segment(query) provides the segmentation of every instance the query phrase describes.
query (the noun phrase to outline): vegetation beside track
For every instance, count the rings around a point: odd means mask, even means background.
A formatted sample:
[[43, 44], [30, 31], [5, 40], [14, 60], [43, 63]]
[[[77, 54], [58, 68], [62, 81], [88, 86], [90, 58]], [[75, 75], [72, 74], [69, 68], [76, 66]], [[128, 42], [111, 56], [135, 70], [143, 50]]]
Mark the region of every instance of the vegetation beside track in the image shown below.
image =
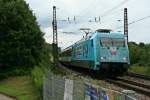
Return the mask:
[[[8, 89], [14, 89], [16, 88], [11, 88], [11, 84], [17, 87], [18, 84], [18, 88], [20, 88], [22, 81], [20, 81], [20, 78], [15, 78], [17, 76], [24, 77], [29, 76], [32, 78], [30, 79], [23, 80], [23, 81], [28, 83], [33, 82], [34, 88], [39, 92], [35, 92], [37, 97], [41, 97], [42, 90], [42, 86], [44, 74], [44, 70], [45, 70], [49, 67], [53, 68], [50, 64], [50, 59], [51, 45], [47, 44], [44, 39], [43, 37], [44, 33], [41, 31], [35, 16], [29, 6], [25, 1], [26, 0], [0, 0], [0, 52], [0, 78], [3, 83], [3, 79], [8, 79], [8, 86], [4, 84], [1, 85], [1, 91], [9, 94], [13, 94], [14, 96], [18, 96], [20, 91], [21, 94], [23, 92], [16, 89], [16, 91], [10, 90]], [[10, 78], [14, 78], [16, 82], [13, 81], [9, 81]], [[30, 84], [26, 84], [24, 88], [28, 88], [28, 85], [30, 88]], [[26, 94], [22, 94], [22, 96], [26, 96]], [[31, 100], [30, 98], [28, 99], [23, 99], [26, 100]], [[37, 100], [40, 98], [36, 99]]]
[[132, 72], [145, 75], [149, 75], [150, 77], [150, 67], [142, 66], [140, 66], [136, 64], [134, 65], [132, 65], [129, 70], [131, 72]]
[[38, 96], [39, 94], [42, 99], [43, 91], [43, 81], [44, 81], [47, 70], [49, 70], [53, 72], [54, 74], [58, 74], [63, 75], [66, 73], [62, 71], [64, 70], [59, 69], [58, 67], [53, 65], [52, 62], [50, 62], [43, 60], [42, 62], [31, 71], [31, 75], [33, 82], [35, 86], [38, 91]]
[[37, 98], [39, 98], [36, 92], [37, 92], [32, 83], [32, 81], [30, 77], [28, 76], [13, 76], [15, 77], [10, 77], [5, 79], [1, 81], [0, 82], [0, 92], [16, 98], [19, 100], [40, 100]]
[[147, 75], [150, 75], [150, 44], [138, 43], [140, 44], [138, 44], [134, 42], [129, 42], [129, 47], [130, 57], [131, 65], [129, 71], [136, 73]]

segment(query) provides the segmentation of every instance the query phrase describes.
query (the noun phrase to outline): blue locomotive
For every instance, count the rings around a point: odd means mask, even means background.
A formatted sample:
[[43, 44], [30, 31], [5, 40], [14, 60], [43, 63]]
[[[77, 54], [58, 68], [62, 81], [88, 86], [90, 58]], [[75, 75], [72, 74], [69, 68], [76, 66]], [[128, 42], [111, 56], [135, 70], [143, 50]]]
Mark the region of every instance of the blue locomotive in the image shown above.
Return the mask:
[[118, 33], [114, 33], [107, 29], [100, 29], [88, 35], [79, 41], [65, 49], [60, 53], [59, 58], [60, 62], [64, 63], [63, 64], [72, 66], [77, 67], [88, 68], [86, 69], [96, 70], [102, 73], [102, 72], [111, 73], [118, 75], [123, 75], [124, 72], [127, 72], [129, 64], [130, 64], [129, 53], [127, 42], [125, 38], [124, 34]]

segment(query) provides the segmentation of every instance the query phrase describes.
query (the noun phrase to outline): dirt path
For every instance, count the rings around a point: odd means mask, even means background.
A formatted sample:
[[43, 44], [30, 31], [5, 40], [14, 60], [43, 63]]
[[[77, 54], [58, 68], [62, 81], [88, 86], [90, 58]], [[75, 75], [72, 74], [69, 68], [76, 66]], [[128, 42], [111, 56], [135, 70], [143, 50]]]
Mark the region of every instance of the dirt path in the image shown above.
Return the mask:
[[0, 100], [16, 100], [12, 98], [2, 94], [0, 94]]

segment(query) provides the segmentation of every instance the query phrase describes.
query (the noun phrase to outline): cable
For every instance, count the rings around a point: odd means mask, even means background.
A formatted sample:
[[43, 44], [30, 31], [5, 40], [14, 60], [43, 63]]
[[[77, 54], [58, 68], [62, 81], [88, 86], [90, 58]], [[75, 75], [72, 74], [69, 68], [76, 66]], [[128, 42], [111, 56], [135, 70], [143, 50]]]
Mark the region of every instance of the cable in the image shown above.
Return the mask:
[[[114, 10], [118, 8], [123, 5], [129, 1], [131, 0], [125, 0], [123, 1], [117, 5], [108, 10], [101, 15], [100, 14], [100, 18], [108, 15]], [[84, 15], [86, 14], [85, 12]], [[92, 20], [91, 22], [93, 22]], [[95, 3], [94, 2], [94, 4], [95, 4]], [[87, 11], [88, 11], [88, 10], [87, 9]], [[80, 15], [80, 17], [81, 17], [81, 16]], [[93, 18], [94, 18], [94, 17], [93, 16]], [[90, 17], [90, 19], [91, 19], [91, 18]]]
[[109, 14], [111, 14], [109, 13], [123, 5], [129, 1], [131, 0], [125, 0], [123, 1], [117, 5], [105, 12], [100, 16], [103, 17]]
[[[100, 15], [100, 18], [108, 15], [111, 14], [112, 11], [113, 11], [126, 3], [131, 0], [123, 0], [122, 2], [117, 5], [106, 11], [102, 15]], [[76, 20], [78, 20], [79, 21], [79, 19], [78, 19], [80, 17], [81, 18], [81, 16], [83, 16], [84, 15], [87, 14], [88, 9], [91, 9], [91, 7], [93, 7], [93, 6], [91, 6], [87, 8], [86, 6], [86, 9], [82, 10], [81, 12], [83, 12], [82, 14], [79, 15], [79, 16], [78, 15], [74, 17], [76, 18]], [[96, 4], [96, 0], [93, 2], [89, 3], [95, 5]], [[62, 20], [62, 22], [67, 22], [67, 18], [65, 20]], [[74, 22], [73, 23], [69, 22], [69, 24], [74, 24]], [[61, 21], [61, 20], [58, 20], [58, 21]], [[100, 21], [99, 22], [101, 22], [102, 25], [102, 22]], [[86, 10], [85, 12], [84, 10]], [[76, 17], [78, 17], [77, 19]], [[95, 17], [92, 17], [95, 18]], [[91, 18], [90, 19], [91, 20]], [[89, 20], [88, 21], [89, 22]], [[97, 22], [95, 21], [95, 22]], [[84, 12], [83, 11], [84, 11]], [[85, 18], [84, 18], [85, 19]], [[89, 18], [88, 18], [89, 19]], [[85, 21], [85, 20], [84, 20]], [[92, 21], [91, 21], [92, 22]], [[103, 23], [104, 23], [104, 22]]]
[[[117, 5], [108, 10], [101, 15], [100, 14], [100, 18], [106, 16], [110, 14], [110, 12], [111, 12], [116, 9], [123, 5], [129, 1], [131, 0], [125, 0], [123, 1]], [[87, 14], [87, 11], [90, 11], [87, 9], [89, 9], [94, 6], [90, 6], [89, 8], [89, 5], [86, 9], [82, 10], [83, 13], [76, 16], [77, 17], [81, 17], [79, 18], [83, 17], [83, 15]], [[96, 0], [95, 1], [90, 3], [91, 4], [95, 5], [96, 4]], [[94, 16], [93, 18], [95, 18]], [[86, 11], [85, 12], [85, 10], [86, 10]], [[84, 18], [84, 19], [85, 19], [86, 18]], [[88, 17], [88, 19], [89, 19], [89, 18]], [[90, 17], [90, 19], [91, 19], [91, 18]]]
[[140, 21], [144, 20], [148, 18], [150, 18], [150, 15], [139, 19], [135, 21], [133, 21], [130, 23], [128, 24], [130, 25]]
[[[129, 23], [128, 25], [131, 25], [144, 20], [150, 18], [150, 15], [147, 16], [136, 20], [135, 20]], [[117, 29], [119, 29], [123, 27], [125, 26], [120, 26], [116, 28], [115, 27], [115, 31]]]

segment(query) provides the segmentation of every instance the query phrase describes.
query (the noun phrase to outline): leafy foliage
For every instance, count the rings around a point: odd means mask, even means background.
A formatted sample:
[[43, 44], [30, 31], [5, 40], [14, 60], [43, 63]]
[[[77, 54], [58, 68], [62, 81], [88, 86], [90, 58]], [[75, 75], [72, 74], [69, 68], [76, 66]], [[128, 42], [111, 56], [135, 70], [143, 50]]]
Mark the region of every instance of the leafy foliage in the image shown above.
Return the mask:
[[132, 64], [132, 68], [131, 66], [129, 70], [132, 72], [146, 75], [150, 75], [150, 67], [146, 66], [139, 66], [138, 64], [134, 64], [133, 66]]
[[134, 42], [130, 42], [129, 45], [130, 56], [131, 64], [137, 64], [141, 66], [149, 66], [150, 68], [150, 44], [146, 44], [142, 43], [137, 44]]
[[44, 45], [43, 33], [41, 32], [35, 17], [32, 12], [29, 8], [29, 5], [26, 4], [24, 0], [0, 0], [0, 66], [4, 65], [7, 66], [34, 66], [40, 62], [43, 51]]

